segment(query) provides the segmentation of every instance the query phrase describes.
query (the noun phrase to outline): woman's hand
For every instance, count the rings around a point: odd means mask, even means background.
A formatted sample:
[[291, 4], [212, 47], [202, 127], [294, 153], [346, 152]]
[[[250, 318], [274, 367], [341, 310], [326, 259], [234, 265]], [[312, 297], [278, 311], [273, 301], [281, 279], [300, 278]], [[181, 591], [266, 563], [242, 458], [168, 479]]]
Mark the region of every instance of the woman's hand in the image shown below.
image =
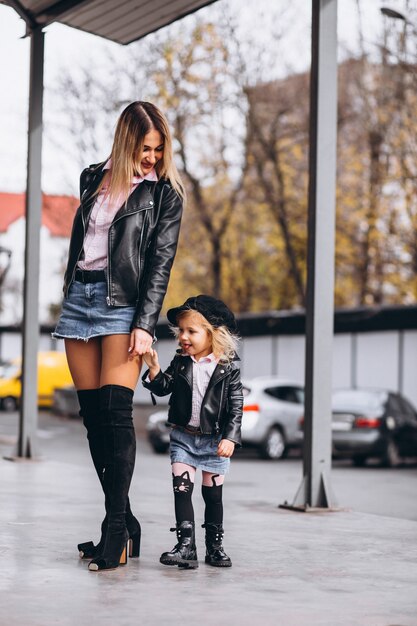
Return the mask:
[[148, 352], [143, 355], [143, 359], [149, 368], [149, 380], [153, 380], [160, 370], [160, 368], [157, 351], [151, 348]]
[[235, 447], [235, 443], [231, 441], [226, 439], [222, 439], [218, 444], [217, 455], [222, 457], [229, 458], [231, 457], [234, 451]]
[[130, 360], [137, 356], [142, 356], [150, 350], [153, 341], [153, 337], [146, 331], [142, 329], [137, 328], [132, 331], [130, 335], [130, 343], [129, 350]]

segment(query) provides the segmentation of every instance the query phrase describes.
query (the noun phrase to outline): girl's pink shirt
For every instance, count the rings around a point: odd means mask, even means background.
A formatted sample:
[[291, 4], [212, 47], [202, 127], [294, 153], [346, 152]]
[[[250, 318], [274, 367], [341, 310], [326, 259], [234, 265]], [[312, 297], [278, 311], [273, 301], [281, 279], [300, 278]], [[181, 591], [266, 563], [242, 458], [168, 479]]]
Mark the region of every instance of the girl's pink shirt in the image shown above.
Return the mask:
[[[83, 270], [98, 270], [105, 269], [107, 265], [108, 231], [111, 224], [117, 212], [120, 208], [122, 204], [122, 200], [111, 203], [109, 198], [106, 194], [106, 188], [102, 187], [92, 210], [84, 242], [82, 255], [77, 266]], [[154, 168], [143, 178], [140, 176], [134, 176], [132, 181], [131, 194], [143, 180], [157, 181], [158, 179]], [[111, 165], [110, 158], [103, 169], [110, 169]]]

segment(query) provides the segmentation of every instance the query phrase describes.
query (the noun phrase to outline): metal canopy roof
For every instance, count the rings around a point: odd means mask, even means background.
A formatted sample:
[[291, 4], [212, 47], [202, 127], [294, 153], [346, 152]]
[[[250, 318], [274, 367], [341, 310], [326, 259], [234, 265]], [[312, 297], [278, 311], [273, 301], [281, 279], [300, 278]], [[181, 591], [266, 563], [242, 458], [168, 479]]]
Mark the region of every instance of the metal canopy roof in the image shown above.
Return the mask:
[[27, 23], [29, 30], [45, 26], [53, 22], [58, 22], [81, 30], [123, 44], [128, 44], [177, 20], [182, 17], [216, 1], [217, 0], [172, 0], [168, 2], [164, 0], [122, 0], [118, 2], [113, 0], [62, 0], [58, 1], [38, 0], [0, 0], [0, 2], [14, 8]]

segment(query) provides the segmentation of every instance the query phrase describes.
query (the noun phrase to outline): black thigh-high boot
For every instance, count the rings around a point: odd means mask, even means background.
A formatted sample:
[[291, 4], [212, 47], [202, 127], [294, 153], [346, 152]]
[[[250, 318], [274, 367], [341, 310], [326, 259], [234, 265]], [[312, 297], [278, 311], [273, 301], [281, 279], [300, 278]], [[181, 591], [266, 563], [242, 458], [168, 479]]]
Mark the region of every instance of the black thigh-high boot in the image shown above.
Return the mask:
[[[106, 496], [107, 532], [103, 550], [89, 563], [89, 569], [94, 571], [101, 570], [113, 569], [127, 562], [126, 548], [129, 535], [126, 526], [126, 509], [130, 485], [135, 463], [136, 447], [136, 440], [132, 417], [132, 410], [133, 390], [120, 385], [105, 385], [100, 390], [100, 421], [102, 432], [104, 451], [104, 468], [102, 478], [103, 488]], [[131, 548], [138, 552], [139, 546], [132, 546], [132, 541]]]
[[[102, 475], [104, 467], [104, 446], [99, 418], [99, 405], [100, 389], [77, 390], [80, 409], [79, 415], [83, 418], [83, 422], [87, 432], [87, 437], [90, 451], [94, 466], [102, 487]], [[86, 559], [92, 559], [100, 553], [104, 546], [105, 537], [107, 528], [107, 517], [106, 515], [101, 525], [101, 537], [99, 543], [96, 545], [91, 541], [78, 544], [78, 549], [80, 557]], [[140, 544], [141, 527], [139, 522], [133, 514], [128, 500], [126, 508], [126, 525], [129, 533], [129, 537], [134, 541], [136, 546]], [[137, 549], [131, 556], [139, 556], [139, 552]]]

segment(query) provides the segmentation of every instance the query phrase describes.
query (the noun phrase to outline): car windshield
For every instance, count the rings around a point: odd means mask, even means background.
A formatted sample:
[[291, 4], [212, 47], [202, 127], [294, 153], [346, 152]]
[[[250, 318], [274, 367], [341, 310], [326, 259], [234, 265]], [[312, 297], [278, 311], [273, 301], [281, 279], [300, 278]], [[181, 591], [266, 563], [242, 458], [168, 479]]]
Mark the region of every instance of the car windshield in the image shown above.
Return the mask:
[[243, 386], [243, 396], [245, 397], [249, 395], [250, 391], [249, 387], [245, 386]]
[[18, 376], [20, 372], [20, 366], [15, 364], [10, 363], [8, 364], [3, 364], [0, 368], [0, 377], [2, 378], [9, 379]]
[[359, 409], [367, 411], [370, 410], [379, 410], [387, 399], [387, 393], [382, 391], [347, 390], [339, 390], [332, 393], [332, 406], [333, 410], [355, 410]]

